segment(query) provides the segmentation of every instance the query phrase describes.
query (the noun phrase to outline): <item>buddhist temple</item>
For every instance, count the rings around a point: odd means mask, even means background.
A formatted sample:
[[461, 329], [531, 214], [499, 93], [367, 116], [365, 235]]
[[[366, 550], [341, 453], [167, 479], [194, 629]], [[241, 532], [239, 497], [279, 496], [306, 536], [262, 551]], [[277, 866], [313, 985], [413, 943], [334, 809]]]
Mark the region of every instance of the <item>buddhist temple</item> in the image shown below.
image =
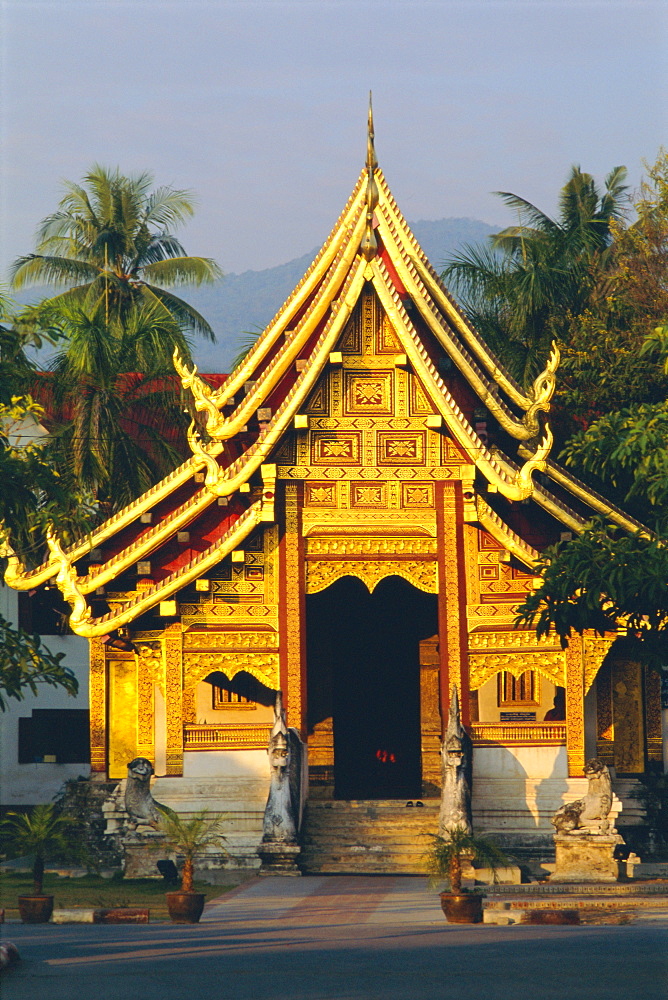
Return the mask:
[[[188, 433], [192, 457], [161, 482], [68, 549], [50, 537], [50, 559], [30, 572], [10, 558], [6, 582], [21, 591], [56, 583], [71, 606], [70, 628], [90, 640], [90, 747], [93, 778], [123, 779], [130, 759], [147, 756], [158, 775], [155, 798], [185, 813], [206, 806], [229, 817], [228, 852], [253, 865], [267, 792], [267, 746], [276, 692], [282, 690], [288, 725], [297, 729], [308, 748], [309, 811], [366, 803], [367, 831], [413, 802], [424, 802], [424, 819], [436, 815], [440, 778], [439, 748], [453, 685], [474, 747], [473, 826], [519, 847], [551, 841], [550, 816], [561, 803], [582, 793], [584, 760], [597, 755], [615, 770], [628, 821], [633, 822], [632, 785], [649, 761], [663, 759], [658, 677], [629, 659], [615, 634], [574, 636], [565, 650], [556, 638], [516, 627], [517, 608], [537, 584], [535, 562], [544, 547], [578, 532], [597, 513], [632, 533], [641, 526], [557, 464], [551, 456], [550, 403], [558, 376], [558, 350], [528, 391], [504, 370], [448, 292], [411, 233], [378, 166], [370, 115], [366, 163], [343, 211], [310, 268], [236, 370], [216, 389], [176, 357], [175, 366], [197, 414]], [[321, 870], [351, 870], [351, 862], [321, 862]], [[327, 824], [320, 815], [319, 836], [327, 849]]]

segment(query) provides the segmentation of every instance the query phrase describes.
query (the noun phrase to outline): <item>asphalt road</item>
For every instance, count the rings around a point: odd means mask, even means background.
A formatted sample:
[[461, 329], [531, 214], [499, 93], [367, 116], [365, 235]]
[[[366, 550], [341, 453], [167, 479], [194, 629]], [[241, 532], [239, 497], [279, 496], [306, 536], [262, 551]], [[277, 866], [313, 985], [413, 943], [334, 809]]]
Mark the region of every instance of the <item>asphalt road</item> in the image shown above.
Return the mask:
[[4, 937], [17, 943], [23, 962], [2, 975], [1, 1000], [273, 1000], [495, 1000], [668, 1000], [668, 919], [651, 919], [623, 926], [543, 927], [450, 926], [445, 923], [435, 897], [421, 878], [336, 877], [254, 879], [207, 908], [202, 923], [190, 927], [156, 924], [130, 926], [56, 925], [32, 926], [5, 924]]

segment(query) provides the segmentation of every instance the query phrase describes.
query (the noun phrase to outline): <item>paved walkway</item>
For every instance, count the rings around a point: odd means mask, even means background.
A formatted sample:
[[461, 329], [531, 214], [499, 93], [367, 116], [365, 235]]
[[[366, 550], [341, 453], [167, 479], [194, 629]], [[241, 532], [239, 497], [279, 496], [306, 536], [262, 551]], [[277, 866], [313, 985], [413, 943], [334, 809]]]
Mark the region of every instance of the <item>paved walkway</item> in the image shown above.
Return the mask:
[[200, 925], [68, 926], [5, 925], [5, 935], [16, 942], [25, 961], [2, 976], [2, 1000], [234, 1000], [565, 1000], [665, 1000], [668, 995], [668, 919], [622, 926], [564, 927], [447, 926], [440, 912], [437, 898], [422, 878], [322, 876], [318, 877], [253, 879], [208, 905]]

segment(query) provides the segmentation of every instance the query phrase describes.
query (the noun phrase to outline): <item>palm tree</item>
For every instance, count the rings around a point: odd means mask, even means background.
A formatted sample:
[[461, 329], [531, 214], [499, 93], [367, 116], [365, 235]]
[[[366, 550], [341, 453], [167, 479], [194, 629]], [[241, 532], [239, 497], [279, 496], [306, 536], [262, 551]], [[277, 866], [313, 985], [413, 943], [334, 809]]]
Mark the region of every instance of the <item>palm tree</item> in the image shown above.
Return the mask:
[[208, 847], [215, 846], [224, 851], [220, 842], [225, 838], [221, 831], [222, 819], [212, 819], [206, 809], [199, 811], [186, 820], [181, 818], [174, 812], [163, 807], [159, 830], [165, 835], [165, 843], [183, 856], [183, 862], [181, 892], [192, 892], [194, 884], [194, 858]]
[[189, 345], [177, 324], [156, 302], [132, 305], [122, 321], [106, 317], [104, 301], [91, 310], [61, 300], [57, 308], [51, 307], [50, 321], [66, 338], [65, 347], [56, 356], [36, 391], [51, 416], [52, 450], [57, 464], [97, 499], [113, 509], [125, 505], [171, 471], [184, 457], [179, 445], [185, 438], [185, 420], [179, 400], [178, 380], [174, 376], [172, 353], [176, 347], [184, 357], [189, 357]]
[[608, 291], [613, 224], [623, 216], [626, 168], [618, 166], [606, 176], [604, 193], [599, 191], [592, 176], [573, 166], [570, 177], [560, 192], [558, 217], [554, 220], [524, 198], [508, 192], [497, 192], [507, 206], [517, 213], [518, 223], [492, 236], [488, 247], [468, 247], [453, 257], [443, 273], [444, 280], [451, 281], [471, 319], [517, 377], [527, 385], [543, 367], [552, 339], [567, 340], [569, 321], [603, 299]]
[[90, 309], [104, 303], [106, 319], [124, 319], [132, 308], [141, 304], [152, 305], [177, 322], [183, 330], [191, 330], [215, 341], [211, 327], [198, 311], [167, 289], [179, 286], [210, 283], [223, 274], [216, 263], [208, 258], [187, 256], [179, 240], [170, 232], [193, 214], [192, 198], [188, 192], [163, 186], [151, 191], [153, 176], [148, 171], [131, 177], [95, 164], [79, 185], [67, 181], [58, 211], [43, 220], [38, 230], [37, 252], [17, 259], [12, 268], [14, 288], [43, 282], [67, 290], [57, 298], [68, 305], [85, 303]]
[[71, 818], [57, 815], [54, 805], [36, 805], [30, 814], [10, 812], [0, 825], [7, 831], [8, 837], [6, 845], [12, 856], [33, 855], [33, 866], [32, 871], [34, 895], [41, 896], [43, 889], [44, 867], [47, 854], [52, 851], [57, 852], [67, 850], [70, 845], [70, 838], [73, 822]]

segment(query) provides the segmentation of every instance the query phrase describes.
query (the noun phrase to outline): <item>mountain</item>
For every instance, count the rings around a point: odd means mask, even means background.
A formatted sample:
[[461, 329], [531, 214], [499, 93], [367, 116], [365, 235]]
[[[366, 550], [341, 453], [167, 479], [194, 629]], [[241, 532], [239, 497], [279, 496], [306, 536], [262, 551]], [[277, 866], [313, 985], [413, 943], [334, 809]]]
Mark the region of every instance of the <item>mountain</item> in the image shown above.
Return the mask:
[[[183, 296], [203, 314], [216, 333], [218, 343], [212, 344], [198, 339], [193, 346], [194, 358], [201, 372], [221, 372], [230, 370], [232, 361], [242, 347], [245, 332], [255, 332], [264, 329], [311, 264], [317, 252], [316, 250], [281, 265], [260, 271], [249, 270], [239, 274], [231, 273], [215, 285], [186, 290]], [[433, 221], [421, 220], [410, 224], [415, 236], [435, 268], [441, 270], [446, 259], [465, 244], [481, 242], [498, 228], [477, 220], [466, 218], [450, 218]]]
[[[192, 343], [194, 360], [201, 372], [230, 372], [232, 361], [243, 347], [244, 333], [260, 332], [273, 317], [312, 262], [319, 248], [281, 265], [259, 271], [249, 270], [239, 274], [230, 273], [213, 285], [177, 291], [208, 320], [216, 334], [218, 343], [214, 344], [195, 337]], [[469, 218], [448, 218], [434, 221], [420, 220], [409, 225], [433, 266], [440, 271], [448, 257], [465, 244], [481, 242], [497, 229], [489, 224]], [[53, 293], [48, 287], [28, 288], [16, 296], [17, 302], [37, 302]], [[39, 364], [46, 365], [54, 351], [47, 347], [38, 353]]]

